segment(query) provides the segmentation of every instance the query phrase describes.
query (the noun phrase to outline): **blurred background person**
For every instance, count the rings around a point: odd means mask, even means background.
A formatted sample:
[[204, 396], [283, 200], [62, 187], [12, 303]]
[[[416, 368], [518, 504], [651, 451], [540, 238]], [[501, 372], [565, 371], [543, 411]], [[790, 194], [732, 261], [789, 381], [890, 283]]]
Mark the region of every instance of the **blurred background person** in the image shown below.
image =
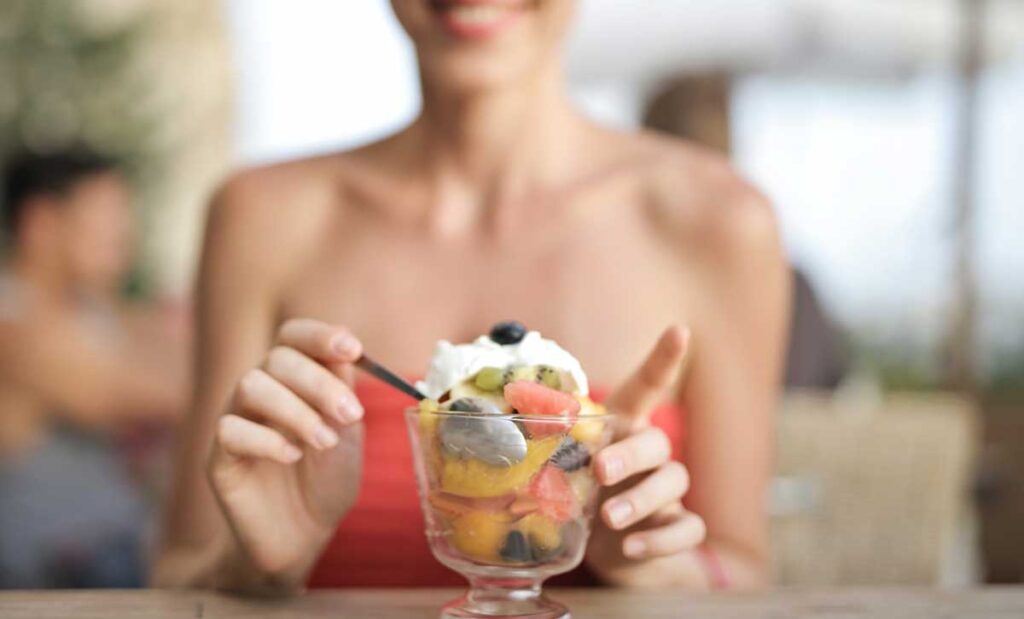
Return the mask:
[[0, 586], [20, 588], [63, 587], [128, 587], [141, 585], [145, 576], [143, 544], [150, 513], [141, 488], [129, 474], [117, 439], [142, 422], [171, 424], [181, 412], [186, 389], [184, 332], [165, 316], [145, 308], [127, 306], [122, 293], [133, 258], [135, 225], [132, 192], [113, 161], [83, 149], [39, 155], [26, 153], [12, 158], [3, 171], [3, 215], [8, 238], [0, 284]]

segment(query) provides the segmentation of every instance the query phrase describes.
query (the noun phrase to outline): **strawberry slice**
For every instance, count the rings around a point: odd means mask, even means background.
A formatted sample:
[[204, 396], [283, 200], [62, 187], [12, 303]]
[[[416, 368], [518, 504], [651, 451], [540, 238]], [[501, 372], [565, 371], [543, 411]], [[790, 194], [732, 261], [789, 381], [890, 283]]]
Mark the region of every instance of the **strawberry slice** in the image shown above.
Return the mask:
[[546, 465], [534, 478], [528, 489], [528, 494], [537, 500], [539, 513], [559, 523], [579, 517], [581, 513], [580, 505], [576, 500], [572, 488], [564, 471], [552, 465]]
[[523, 424], [531, 437], [544, 437], [566, 432], [571, 428], [581, 409], [579, 401], [570, 394], [559, 391], [542, 384], [527, 380], [519, 380], [508, 383], [504, 388], [504, 395], [506, 402], [520, 414], [530, 416], [545, 416], [565, 418], [565, 422], [531, 420], [524, 420]]

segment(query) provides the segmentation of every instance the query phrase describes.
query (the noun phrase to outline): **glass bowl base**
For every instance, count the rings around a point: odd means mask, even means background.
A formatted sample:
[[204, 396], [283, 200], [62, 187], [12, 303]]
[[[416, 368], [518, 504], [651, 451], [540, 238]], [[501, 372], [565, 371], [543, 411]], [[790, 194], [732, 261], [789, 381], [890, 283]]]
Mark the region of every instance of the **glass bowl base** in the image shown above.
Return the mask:
[[539, 583], [524, 583], [520, 586], [510, 583], [483, 582], [475, 581], [467, 593], [444, 606], [441, 611], [440, 619], [495, 619], [504, 617], [508, 618], [539, 619], [570, 619], [571, 616], [567, 607], [544, 596], [541, 592]]
[[518, 602], [472, 603], [464, 596], [453, 601], [442, 608], [440, 619], [495, 619], [506, 617], [537, 619], [572, 619], [568, 608], [562, 604], [543, 598], [529, 602]]

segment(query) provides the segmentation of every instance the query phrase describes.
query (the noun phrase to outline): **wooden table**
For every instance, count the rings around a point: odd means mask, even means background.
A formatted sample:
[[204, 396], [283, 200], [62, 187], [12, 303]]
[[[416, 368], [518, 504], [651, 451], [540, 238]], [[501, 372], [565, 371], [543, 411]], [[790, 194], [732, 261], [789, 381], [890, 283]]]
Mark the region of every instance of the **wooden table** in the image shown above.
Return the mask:
[[[603, 590], [554, 590], [552, 596], [571, 606], [575, 619], [852, 619], [892, 617], [902, 619], [1024, 619], [1024, 587], [952, 591], [901, 589], [786, 590], [761, 594], [697, 594]], [[213, 593], [182, 591], [122, 591], [0, 592], [0, 619], [49, 619], [73, 617], [88, 619], [327, 619], [351, 618], [426, 619], [435, 617], [441, 604], [456, 596], [456, 590], [363, 590], [317, 591], [295, 599], [271, 601], [248, 600]]]

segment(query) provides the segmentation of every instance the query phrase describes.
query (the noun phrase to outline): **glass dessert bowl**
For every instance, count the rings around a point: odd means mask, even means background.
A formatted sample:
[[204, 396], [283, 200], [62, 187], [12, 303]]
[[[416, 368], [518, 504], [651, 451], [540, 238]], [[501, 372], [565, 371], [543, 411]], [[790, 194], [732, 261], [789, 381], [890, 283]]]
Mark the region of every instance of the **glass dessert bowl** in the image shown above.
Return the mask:
[[[406, 413], [429, 546], [438, 561], [469, 579], [470, 591], [443, 608], [441, 617], [569, 617], [568, 608], [543, 596], [540, 588], [545, 578], [574, 569], [583, 558], [599, 490], [592, 468], [592, 456], [610, 441], [610, 417], [580, 390], [579, 380], [570, 371], [544, 364], [523, 365], [514, 363], [504, 366], [487, 365], [461, 378], [436, 400], [426, 400]], [[519, 341], [503, 344], [499, 346], [514, 347]]]

